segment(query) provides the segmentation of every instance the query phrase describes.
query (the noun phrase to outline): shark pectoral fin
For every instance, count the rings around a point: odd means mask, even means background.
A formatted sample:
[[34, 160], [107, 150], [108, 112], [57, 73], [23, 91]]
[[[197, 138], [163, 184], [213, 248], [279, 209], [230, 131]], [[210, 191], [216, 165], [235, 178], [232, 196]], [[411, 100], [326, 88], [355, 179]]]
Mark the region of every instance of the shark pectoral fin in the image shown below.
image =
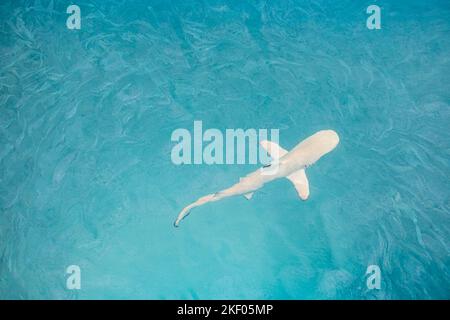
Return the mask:
[[251, 193], [244, 194], [244, 197], [248, 200], [249, 200], [253, 197], [254, 193], [255, 192], [251, 192]]
[[287, 177], [294, 185], [300, 198], [303, 200], [307, 200], [309, 196], [309, 183], [304, 169], [302, 169], [295, 172], [288, 176]]
[[278, 145], [279, 144], [270, 141], [264, 140], [259, 143], [274, 160], [281, 158], [283, 156], [289, 152]]

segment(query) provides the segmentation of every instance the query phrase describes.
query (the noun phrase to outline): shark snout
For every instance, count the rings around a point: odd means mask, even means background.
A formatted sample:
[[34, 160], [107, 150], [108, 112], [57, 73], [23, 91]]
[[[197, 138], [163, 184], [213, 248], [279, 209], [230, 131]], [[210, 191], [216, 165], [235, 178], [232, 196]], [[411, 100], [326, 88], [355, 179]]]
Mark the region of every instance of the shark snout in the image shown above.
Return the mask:
[[336, 146], [339, 144], [340, 140], [338, 134], [333, 130], [327, 130], [328, 132], [328, 134], [330, 138], [330, 142]]
[[319, 132], [319, 133], [321, 137], [322, 143], [327, 146], [328, 146], [330, 151], [334, 149], [339, 143], [340, 140], [338, 134], [333, 130], [323, 130]]

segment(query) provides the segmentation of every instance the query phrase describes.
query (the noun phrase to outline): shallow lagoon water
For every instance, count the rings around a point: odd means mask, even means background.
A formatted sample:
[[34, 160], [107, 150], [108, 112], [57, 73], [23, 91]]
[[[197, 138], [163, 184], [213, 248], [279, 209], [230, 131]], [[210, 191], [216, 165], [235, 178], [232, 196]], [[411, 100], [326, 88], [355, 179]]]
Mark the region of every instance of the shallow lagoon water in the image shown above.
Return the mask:
[[[0, 9], [0, 298], [55, 299], [169, 299], [263, 298], [272, 299], [409, 299], [450, 298], [449, 246], [450, 134], [449, 54], [450, 6], [447, 1], [375, 1], [382, 8], [382, 30], [366, 29], [366, 1], [138, 1], [77, 1], [82, 15], [81, 31], [66, 29], [66, 1], [2, 1]], [[301, 202], [289, 181], [282, 179], [267, 185], [249, 201], [240, 196], [195, 209], [177, 230], [171, 225], [181, 208], [201, 196], [226, 188], [257, 165], [174, 165], [170, 159], [172, 130], [192, 127], [194, 120], [202, 120], [205, 128], [280, 128], [280, 144], [288, 150], [317, 130], [331, 128], [338, 132], [342, 140], [337, 149], [307, 170], [311, 186], [311, 198]], [[67, 290], [65, 269], [70, 265], [80, 265], [82, 290]], [[365, 270], [372, 264], [381, 267], [381, 290], [367, 289]]]

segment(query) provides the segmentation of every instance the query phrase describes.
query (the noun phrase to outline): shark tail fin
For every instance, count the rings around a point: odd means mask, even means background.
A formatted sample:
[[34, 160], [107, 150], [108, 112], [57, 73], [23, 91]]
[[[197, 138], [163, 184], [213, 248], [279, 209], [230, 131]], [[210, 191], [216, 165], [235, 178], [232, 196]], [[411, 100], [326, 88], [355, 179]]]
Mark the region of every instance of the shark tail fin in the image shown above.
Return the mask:
[[287, 176], [287, 180], [288, 179], [293, 183], [296, 190], [299, 196], [302, 200], [307, 200], [309, 196], [310, 191], [309, 190], [309, 182], [304, 169], [301, 169]]
[[175, 227], [178, 227], [180, 222], [187, 216], [189, 215], [191, 209], [202, 205], [209, 202], [217, 200], [216, 197], [215, 199], [216, 194], [210, 194], [205, 196], [198, 199], [198, 200], [187, 206], [180, 212], [174, 224]]

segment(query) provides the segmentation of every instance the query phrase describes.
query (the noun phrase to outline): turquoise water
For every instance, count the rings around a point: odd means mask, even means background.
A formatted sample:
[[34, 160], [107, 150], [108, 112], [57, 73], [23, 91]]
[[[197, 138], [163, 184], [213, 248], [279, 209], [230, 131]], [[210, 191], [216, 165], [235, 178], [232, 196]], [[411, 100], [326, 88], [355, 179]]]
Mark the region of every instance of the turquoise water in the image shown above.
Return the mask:
[[[449, 243], [450, 183], [450, 87], [450, 5], [448, 1], [373, 1], [381, 7], [382, 30], [366, 29], [366, 8], [372, 1], [135, 1], [74, 1], [81, 9], [81, 30], [66, 29], [66, 8], [72, 1], [1, 1], [0, 9], [0, 299], [89, 299], [93, 298], [182, 299], [250, 298], [261, 299], [450, 299]], [[171, 226], [179, 211], [194, 199], [232, 185], [240, 177], [256, 169], [258, 165], [174, 165], [171, 161], [171, 133], [178, 128], [192, 128], [194, 120], [202, 120], [205, 128], [280, 128], [280, 144], [288, 149], [316, 131], [329, 128], [337, 131], [342, 139], [337, 149], [307, 170], [311, 186], [311, 198], [301, 202], [289, 181], [281, 179], [267, 185], [249, 201], [240, 196], [196, 208], [177, 230]], [[66, 269], [70, 264], [81, 267], [81, 290], [66, 289]], [[366, 268], [373, 263], [381, 268], [381, 290], [368, 290]]]

